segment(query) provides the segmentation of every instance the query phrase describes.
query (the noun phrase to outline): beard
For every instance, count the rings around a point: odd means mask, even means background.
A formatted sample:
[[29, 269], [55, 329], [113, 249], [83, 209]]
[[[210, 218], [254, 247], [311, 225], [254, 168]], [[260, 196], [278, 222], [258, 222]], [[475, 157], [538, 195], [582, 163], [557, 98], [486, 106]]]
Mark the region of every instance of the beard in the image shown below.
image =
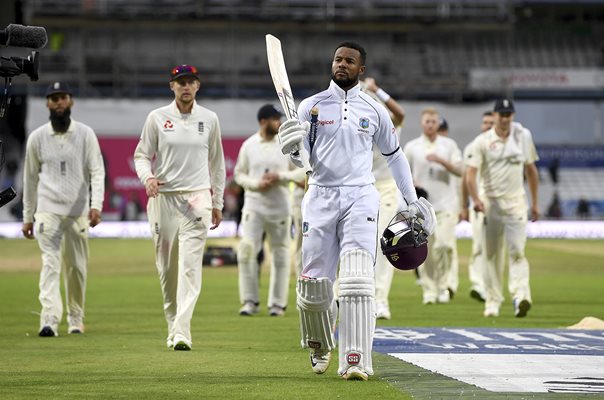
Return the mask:
[[355, 85], [358, 81], [358, 75], [357, 75], [353, 77], [344, 78], [346, 79], [336, 78], [336, 77], [335, 73], [332, 73], [332, 79], [341, 89], [346, 90], [350, 88]]
[[62, 113], [59, 113], [55, 110], [51, 110], [49, 119], [54, 130], [57, 132], [65, 133], [69, 127], [71, 121], [70, 118], [70, 108], [66, 108]]

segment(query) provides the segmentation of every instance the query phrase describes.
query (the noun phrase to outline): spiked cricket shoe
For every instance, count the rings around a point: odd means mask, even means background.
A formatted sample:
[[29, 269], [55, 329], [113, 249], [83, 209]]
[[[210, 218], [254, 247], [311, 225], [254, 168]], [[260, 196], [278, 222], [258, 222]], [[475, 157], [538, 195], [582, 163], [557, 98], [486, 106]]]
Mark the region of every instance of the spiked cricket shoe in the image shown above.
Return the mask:
[[322, 350], [311, 350], [310, 355], [310, 359], [313, 372], [317, 374], [322, 374], [328, 369], [330, 362], [331, 356], [331, 352]]

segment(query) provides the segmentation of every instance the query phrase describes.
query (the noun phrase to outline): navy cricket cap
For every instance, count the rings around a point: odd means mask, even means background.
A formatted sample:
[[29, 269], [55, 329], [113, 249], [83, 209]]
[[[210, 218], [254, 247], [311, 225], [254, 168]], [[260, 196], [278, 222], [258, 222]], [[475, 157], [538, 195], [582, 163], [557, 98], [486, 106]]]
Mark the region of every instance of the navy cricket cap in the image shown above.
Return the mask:
[[71, 96], [73, 94], [72, 93], [71, 89], [67, 83], [59, 81], [55, 82], [54, 82], [49, 85], [46, 91], [45, 96], [48, 97], [52, 95], [60, 93], [67, 94]]
[[259, 122], [262, 119], [267, 119], [275, 117], [279, 117], [283, 116], [283, 113], [278, 110], [273, 104], [266, 104], [260, 108], [257, 114], [257, 118]]
[[446, 119], [441, 117], [440, 122], [438, 129], [438, 131], [444, 131], [449, 129], [448, 126], [447, 120]]
[[197, 68], [193, 66], [184, 64], [186, 65], [182, 65], [174, 67], [171, 71], [171, 79], [169, 80], [173, 81], [181, 77], [189, 76], [199, 80], [199, 74]]
[[515, 109], [512, 101], [507, 98], [503, 98], [501, 99], [497, 99], [495, 103], [493, 111], [499, 113], [514, 113]]

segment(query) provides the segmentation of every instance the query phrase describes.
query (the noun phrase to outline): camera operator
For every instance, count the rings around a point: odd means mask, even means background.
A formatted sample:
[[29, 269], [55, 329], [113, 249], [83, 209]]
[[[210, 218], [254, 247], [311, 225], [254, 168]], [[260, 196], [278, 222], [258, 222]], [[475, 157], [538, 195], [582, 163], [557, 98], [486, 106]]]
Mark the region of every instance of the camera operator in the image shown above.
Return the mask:
[[71, 109], [74, 103], [71, 89], [64, 82], [53, 82], [46, 91], [47, 107], [50, 112], [50, 122], [33, 131], [27, 141], [24, 170], [23, 215], [23, 235], [29, 239], [34, 239], [34, 225], [43, 261], [39, 284], [40, 290], [39, 299], [42, 306], [39, 336], [57, 336], [63, 310], [60, 289], [61, 264], [65, 264], [68, 333], [84, 333], [84, 308], [88, 258], [88, 226], [93, 227], [100, 223], [104, 191], [104, 168], [98, 140], [93, 130], [86, 125], [71, 119]]

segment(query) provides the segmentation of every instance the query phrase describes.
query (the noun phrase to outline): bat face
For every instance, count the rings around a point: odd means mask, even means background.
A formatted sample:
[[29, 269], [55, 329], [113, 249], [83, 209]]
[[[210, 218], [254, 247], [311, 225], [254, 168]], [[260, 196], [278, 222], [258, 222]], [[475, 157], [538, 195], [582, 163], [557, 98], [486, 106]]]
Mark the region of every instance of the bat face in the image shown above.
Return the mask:
[[274, 85], [283, 109], [288, 119], [297, 118], [297, 113], [293, 95], [291, 90], [283, 57], [280, 40], [271, 35], [267, 35], [266, 38], [268, 62], [270, 71]]

